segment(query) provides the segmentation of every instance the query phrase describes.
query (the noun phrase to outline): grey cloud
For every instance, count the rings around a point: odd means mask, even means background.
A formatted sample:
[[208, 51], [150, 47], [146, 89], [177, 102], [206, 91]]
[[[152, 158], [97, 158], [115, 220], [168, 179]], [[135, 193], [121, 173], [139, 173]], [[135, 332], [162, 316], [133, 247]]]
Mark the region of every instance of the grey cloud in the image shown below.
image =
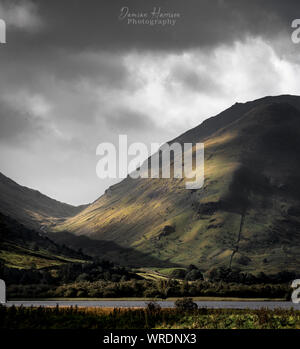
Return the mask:
[[[125, 2], [121, 0], [110, 1], [78, 0], [69, 1], [53, 0], [41, 0], [35, 3], [39, 6], [39, 12], [44, 24], [43, 28], [38, 35], [29, 36], [20, 32], [12, 33], [11, 44], [25, 45], [29, 43], [34, 47], [58, 47], [76, 50], [87, 49], [97, 49], [117, 51], [122, 50], [140, 49], [176, 50], [174, 51], [198, 47], [214, 47], [221, 44], [231, 43], [250, 35], [274, 38], [281, 32], [289, 33], [291, 22], [295, 17], [299, 5], [297, 0], [284, 1], [280, 0], [251, 1], [245, 0], [190, 0], [186, 1], [178, 0], [129, 0]], [[179, 12], [181, 17], [175, 26], [162, 26], [128, 25], [118, 19], [120, 10], [123, 6], [128, 6], [131, 11], [151, 12], [154, 7], [161, 7], [162, 11]]]
[[[28, 95], [43, 94], [53, 107], [52, 120], [62, 124], [68, 120], [76, 121], [80, 123], [95, 123], [99, 117], [98, 108], [101, 103], [103, 110], [118, 91], [133, 91], [138, 87], [125, 66], [123, 57], [99, 51], [95, 52], [68, 52], [61, 50], [57, 52], [46, 51], [38, 53], [28, 50], [24, 55], [12, 54], [9, 48], [5, 48], [1, 57], [0, 72], [1, 79], [0, 84], [0, 95], [16, 96], [20, 92], [25, 91]], [[3, 121], [2, 129], [6, 128]]]
[[197, 93], [201, 92], [205, 94], [207, 93], [212, 94], [218, 93], [222, 87], [214, 76], [212, 71], [208, 71], [212, 68], [207, 66], [206, 65], [204, 71], [198, 72], [197, 67], [189, 65], [184, 65], [183, 64], [174, 66], [172, 70], [169, 75], [168, 82], [172, 84], [175, 83], [175, 85], [179, 83], [185, 88], [187, 88]]
[[123, 108], [116, 111], [112, 110], [110, 114], [106, 116], [106, 122], [112, 131], [117, 132], [139, 131], [144, 130], [142, 131], [153, 130], [157, 128], [153, 120], [147, 115], [143, 113], [140, 113], [136, 111]]
[[38, 11], [37, 4], [30, 0], [3, 0], [0, 4], [0, 18], [5, 19], [7, 25], [9, 30], [14, 31], [31, 32], [35, 32], [42, 27], [42, 22], [39, 16]]
[[27, 141], [29, 137], [31, 140], [36, 137], [40, 136], [43, 131], [44, 127], [43, 123], [39, 120], [30, 115], [26, 110], [22, 111], [15, 108], [8, 103], [7, 103], [3, 98], [0, 102], [0, 118], [1, 122], [0, 133], [0, 142], [20, 146], [20, 144], [24, 145]]
[[[99, 182], [95, 175], [95, 150], [98, 142], [114, 140], [118, 133], [128, 133], [132, 140], [164, 142], [200, 122], [218, 108], [223, 109], [237, 98], [241, 98], [236, 89], [227, 87], [232, 83], [244, 91], [243, 100], [272, 92], [280, 73], [272, 65], [269, 58], [263, 57], [247, 61], [241, 73], [247, 81], [247, 85], [239, 84], [239, 75], [234, 79], [229, 75], [235, 71], [234, 63], [228, 67], [222, 64], [222, 58], [214, 57], [215, 49], [224, 45], [229, 54], [233, 43], [240, 40], [247, 45], [245, 38], [259, 37], [282, 55], [298, 64], [295, 58], [300, 47], [292, 44], [290, 38], [291, 22], [297, 14], [299, 0], [223, 0], [32, 0], [36, 9], [32, 12], [41, 24], [34, 30], [26, 30], [19, 25], [9, 25], [7, 29], [7, 44], [0, 49], [0, 142], [8, 147], [1, 147], [1, 172], [12, 167], [10, 153], [23, 161], [24, 177], [31, 178], [33, 184], [51, 194], [54, 187], [56, 197], [78, 203], [96, 198], [110, 183]], [[128, 6], [131, 10], [150, 11], [155, 7], [161, 7], [162, 11], [180, 12], [181, 17], [175, 27], [143, 26], [127, 25], [117, 19], [122, 6]], [[10, 103], [5, 97], [16, 98], [21, 91], [28, 96], [41, 95], [52, 108], [45, 119], [34, 116], [19, 104]], [[204, 64], [203, 70], [193, 69], [193, 64], [185, 64], [183, 57], [187, 50]], [[182, 88], [168, 92], [168, 86], [156, 86], [156, 74], [166, 75], [170, 72], [165, 84], [180, 84]], [[157, 69], [156, 73], [148, 72], [147, 61], [140, 63], [147, 55]], [[28, 0], [6, 0], [5, 3], [28, 3]], [[284, 79], [284, 89], [288, 88], [291, 78]], [[257, 47], [248, 52], [257, 57]], [[179, 61], [184, 65], [167, 66]], [[138, 51], [133, 60], [130, 55]], [[142, 109], [143, 103], [150, 109]], [[194, 120], [188, 119], [192, 112]], [[73, 179], [73, 186], [67, 187]], [[193, 91], [200, 93], [197, 97]], [[143, 75], [143, 68], [147, 74]]]
[[130, 80], [128, 80], [128, 72], [124, 63], [123, 57], [99, 51], [76, 52], [60, 49], [57, 51], [52, 51], [48, 49], [44, 51], [26, 50], [21, 56], [19, 52], [8, 47], [2, 52], [0, 69], [2, 80], [7, 76], [10, 83], [18, 83], [22, 82], [23, 86], [33, 85], [37, 86], [38, 82], [37, 80], [44, 76], [52, 77], [58, 80], [70, 82], [82, 79], [87, 79], [99, 85], [120, 89], [125, 86], [130, 87]]

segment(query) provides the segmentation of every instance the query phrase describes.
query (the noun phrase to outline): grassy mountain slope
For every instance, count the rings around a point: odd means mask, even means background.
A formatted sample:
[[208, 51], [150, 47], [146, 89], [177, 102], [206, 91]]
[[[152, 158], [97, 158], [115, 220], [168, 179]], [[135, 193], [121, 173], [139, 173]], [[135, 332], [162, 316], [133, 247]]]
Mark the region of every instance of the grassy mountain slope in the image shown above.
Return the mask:
[[297, 270], [300, 262], [300, 186], [297, 180], [300, 174], [299, 158], [300, 122], [300, 97], [293, 96], [265, 97], [264, 98], [243, 104], [236, 104], [222, 113], [208, 120], [174, 140], [178, 142], [205, 142], [205, 182], [203, 188], [196, 190], [186, 190], [183, 179], [135, 179], [128, 178], [108, 189], [105, 194], [78, 214], [57, 225], [54, 230], [58, 232], [67, 231], [94, 239], [113, 242], [125, 248], [130, 248], [160, 260], [167, 266], [173, 264], [186, 265], [193, 263], [204, 269], [219, 265], [240, 267], [245, 270], [275, 272], [282, 270]]
[[58, 245], [49, 239], [32, 230], [28, 229], [14, 220], [0, 213], [0, 260], [9, 267], [22, 268], [37, 268], [53, 266], [71, 262], [84, 262], [84, 256], [79, 253], [64, 246], [63, 247]]
[[38, 230], [43, 226], [45, 226], [57, 220], [72, 216], [80, 212], [85, 206], [76, 207], [57, 201], [46, 196], [35, 190], [22, 186], [0, 173], [0, 212], [14, 218], [27, 226]]

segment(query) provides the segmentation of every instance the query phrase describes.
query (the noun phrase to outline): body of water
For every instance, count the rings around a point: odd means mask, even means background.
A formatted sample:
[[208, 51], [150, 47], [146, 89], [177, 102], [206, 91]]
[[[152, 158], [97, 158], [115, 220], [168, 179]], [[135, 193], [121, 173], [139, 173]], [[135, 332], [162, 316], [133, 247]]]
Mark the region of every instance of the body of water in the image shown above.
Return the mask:
[[[33, 307], [46, 306], [44, 307], [60, 305], [61, 306], [95, 307], [129, 308], [138, 307], [146, 307], [148, 302], [143, 300], [93, 300], [63, 301], [65, 300], [37, 301], [20, 300], [16, 301], [8, 301], [5, 305], [10, 306], [14, 305], [18, 307], [22, 305], [26, 307], [35, 306]], [[195, 301], [199, 307], [214, 308], [248, 309], [255, 309], [266, 308], [270, 309], [281, 308], [288, 309], [292, 308], [300, 310], [300, 304], [296, 304], [286, 301], [254, 301]], [[162, 308], [174, 308], [174, 301], [157, 301]]]

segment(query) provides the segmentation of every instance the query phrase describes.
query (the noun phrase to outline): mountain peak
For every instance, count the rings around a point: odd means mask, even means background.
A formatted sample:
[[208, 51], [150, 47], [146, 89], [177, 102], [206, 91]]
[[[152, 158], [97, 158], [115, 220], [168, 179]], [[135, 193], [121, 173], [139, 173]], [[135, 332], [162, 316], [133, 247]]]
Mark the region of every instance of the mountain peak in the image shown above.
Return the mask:
[[[300, 177], [300, 167], [297, 160], [300, 149], [300, 120], [299, 116], [300, 100], [298, 96], [283, 95], [265, 97], [251, 102], [234, 104], [229, 108], [176, 138], [171, 142], [205, 142], [205, 182], [203, 188], [193, 192], [186, 190], [179, 179], [141, 179], [133, 180], [125, 179], [111, 190], [109, 195], [104, 195], [76, 216], [70, 218], [55, 227], [55, 231], [69, 231], [76, 235], [86, 235], [91, 239], [111, 241], [119, 245], [146, 253], [160, 260], [167, 266], [173, 263], [180, 265], [194, 264], [206, 270], [214, 266], [233, 266], [248, 270], [270, 271], [283, 269], [288, 270], [299, 264], [300, 236], [298, 232], [300, 217], [289, 215], [300, 207], [300, 187], [296, 178]], [[171, 227], [166, 235], [166, 227]], [[292, 257], [293, 263], [289, 262]]]
[[[300, 97], [288, 95], [270, 96], [244, 103], [236, 103], [229, 108], [176, 138], [172, 142], [205, 142], [205, 182], [202, 188], [194, 191], [186, 190], [181, 179], [135, 179], [127, 178], [109, 189], [105, 195], [81, 210], [55, 201], [43, 196], [37, 198], [30, 189], [13, 184], [2, 175], [0, 179], [1, 200], [0, 209], [26, 224], [45, 225], [52, 230], [51, 238], [58, 241], [63, 234], [65, 243], [71, 246], [79, 241], [84, 253], [98, 255], [118, 262], [126, 260], [137, 253], [143, 255], [142, 262], [136, 259], [136, 266], [150, 264], [155, 260], [165, 266], [194, 264], [205, 271], [215, 266], [235, 267], [248, 271], [265, 271], [294, 270], [299, 263], [300, 233], [300, 187], [299, 183], [300, 171], [299, 159], [300, 147]], [[103, 242], [121, 247], [122, 253], [112, 253]]]

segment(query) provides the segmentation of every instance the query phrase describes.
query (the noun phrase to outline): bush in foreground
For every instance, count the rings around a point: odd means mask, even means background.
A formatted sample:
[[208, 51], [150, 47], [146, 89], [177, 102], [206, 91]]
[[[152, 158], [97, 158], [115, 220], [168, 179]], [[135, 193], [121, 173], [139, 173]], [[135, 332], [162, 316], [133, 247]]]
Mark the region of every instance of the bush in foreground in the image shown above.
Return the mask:
[[187, 298], [185, 297], [181, 299], [177, 299], [175, 302], [175, 308], [181, 311], [192, 311], [198, 308], [197, 304], [194, 302], [193, 302], [192, 298]]
[[149, 309], [116, 309], [67, 307], [69, 308], [51, 307], [28, 308], [22, 307], [10, 307], [0, 306], [0, 328], [3, 329], [148, 329], [152, 328], [169, 329], [175, 328], [180, 329], [268, 329], [300, 329], [300, 311], [291, 309], [289, 310], [280, 309], [270, 310], [266, 309], [254, 310], [245, 309], [241, 310], [235, 309], [195, 309], [191, 311], [180, 312], [176, 309], [161, 309], [157, 311], [149, 311]]

